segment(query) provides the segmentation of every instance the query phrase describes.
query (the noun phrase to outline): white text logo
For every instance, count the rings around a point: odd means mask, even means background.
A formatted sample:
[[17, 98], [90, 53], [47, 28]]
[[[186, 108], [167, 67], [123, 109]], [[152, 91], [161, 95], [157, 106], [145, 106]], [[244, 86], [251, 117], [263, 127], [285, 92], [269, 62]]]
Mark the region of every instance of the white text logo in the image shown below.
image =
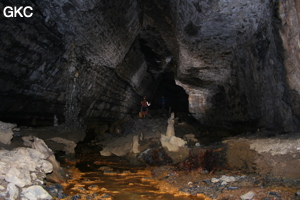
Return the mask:
[[29, 18], [34, 14], [32, 13], [33, 9], [31, 6], [27, 6], [23, 8], [23, 6], [18, 7], [14, 6], [15, 7], [7, 6], [6, 6], [3, 11], [4, 16], [8, 18], [13, 17], [18, 17], [16, 16]]

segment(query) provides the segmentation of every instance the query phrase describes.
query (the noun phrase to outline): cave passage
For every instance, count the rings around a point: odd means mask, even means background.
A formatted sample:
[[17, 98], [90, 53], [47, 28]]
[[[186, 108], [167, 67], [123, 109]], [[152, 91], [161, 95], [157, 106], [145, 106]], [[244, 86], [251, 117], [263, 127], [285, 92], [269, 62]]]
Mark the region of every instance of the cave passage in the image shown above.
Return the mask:
[[[106, 189], [101, 181], [99, 185], [93, 183], [100, 175], [104, 182], [120, 181], [120, 188], [137, 190], [141, 187], [154, 193], [133, 193], [134, 199], [160, 198], [167, 199], [170, 194], [191, 196], [203, 199], [259, 199], [280, 198], [284, 199], [299, 198], [300, 138], [300, 69], [299, 0], [280, 1], [274, 0], [247, 0], [239, 1], [217, 0], [77, 0], [52, 1], [45, 0], [1, 0], [0, 8], [0, 163], [5, 162], [0, 168], [0, 199], [25, 199], [26, 190], [32, 187], [46, 189], [44, 181], [57, 183], [54, 195], [62, 195], [62, 184], [66, 179], [64, 172], [72, 168], [75, 174], [71, 178], [75, 183], [67, 186], [71, 194], [65, 198], [76, 200], [81, 195], [91, 199], [97, 197], [94, 187], [107, 199], [117, 198], [118, 194], [126, 195], [127, 191], [116, 191], [113, 184], [111, 189]], [[31, 17], [9, 16], [3, 14], [11, 6], [18, 12], [30, 7]], [[141, 101], [145, 95], [151, 103], [147, 117], [140, 119]], [[42, 153], [34, 141], [47, 149], [45, 156], [33, 156], [29, 152]], [[53, 154], [61, 154], [65, 165], [63, 169], [56, 163]], [[133, 176], [133, 182], [126, 183], [126, 173]], [[164, 110], [160, 102], [163, 96], [166, 102]], [[121, 170], [121, 164], [135, 166]], [[141, 165], [143, 171], [141, 176], [136, 168]], [[154, 189], [160, 185], [161, 194]], [[286, 190], [278, 188], [283, 182]], [[127, 171], [133, 170], [136, 174], [131, 174]], [[88, 177], [90, 171], [95, 177]], [[86, 174], [80, 173], [87, 168]]]
[[173, 73], [169, 72], [170, 73], [164, 73], [160, 79], [158, 81], [159, 83], [157, 89], [154, 93], [153, 99], [152, 102], [151, 109], [157, 109], [161, 108], [161, 98], [164, 97], [165, 99], [165, 109], [169, 109], [170, 106], [171, 110], [172, 111], [189, 113], [188, 107], [189, 103], [188, 100], [188, 96], [184, 90], [184, 89], [179, 86], [175, 84], [174, 76]]

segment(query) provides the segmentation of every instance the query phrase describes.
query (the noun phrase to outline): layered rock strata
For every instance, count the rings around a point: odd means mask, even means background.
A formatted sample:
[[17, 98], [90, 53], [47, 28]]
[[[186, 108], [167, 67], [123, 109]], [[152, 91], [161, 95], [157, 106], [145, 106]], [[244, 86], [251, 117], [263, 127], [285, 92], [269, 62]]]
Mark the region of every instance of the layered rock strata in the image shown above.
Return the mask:
[[[33, 18], [0, 18], [1, 47], [0, 88], [1, 105], [0, 110], [0, 118], [18, 123], [44, 125], [53, 121], [53, 116], [57, 115], [58, 121], [72, 127], [96, 120], [113, 120], [122, 118], [126, 115], [133, 115], [138, 112], [140, 98], [145, 95], [151, 98], [155, 92], [164, 73], [170, 71], [175, 74], [176, 83], [184, 89], [188, 95], [189, 111], [196, 119], [206, 125], [230, 128], [247, 125], [254, 129], [258, 128], [277, 129], [284, 131], [298, 130], [299, 124], [299, 88], [297, 72], [299, 68], [299, 33], [299, 1], [263, 1], [258, 0], [234, 1], [217, 0], [209, 1], [161, 1], [155, 0], [150, 2], [134, 0], [92, 1], [35, 1], [25, 0], [21, 4], [32, 6], [34, 10]], [[1, 9], [5, 6], [21, 6], [20, 1], [8, 0], [0, 4]]]

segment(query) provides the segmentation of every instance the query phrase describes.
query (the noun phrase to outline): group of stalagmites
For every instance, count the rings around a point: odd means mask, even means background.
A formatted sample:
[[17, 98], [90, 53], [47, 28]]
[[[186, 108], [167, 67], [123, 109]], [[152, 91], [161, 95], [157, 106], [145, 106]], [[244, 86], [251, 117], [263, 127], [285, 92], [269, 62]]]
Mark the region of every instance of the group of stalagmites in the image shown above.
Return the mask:
[[[64, 173], [56, 159], [52, 150], [48, 148], [44, 141], [36, 137], [32, 137], [32, 140], [26, 140], [26, 145], [31, 147], [19, 147], [12, 150], [6, 150], [4, 149], [0, 150], [0, 199], [8, 199], [12, 200], [17, 199], [29, 200], [46, 199], [52, 199], [51, 195], [42, 187], [45, 177], [56, 182], [66, 182], [66, 177]], [[13, 130], [16, 126], [15, 124], [5, 123], [0, 121], [0, 141], [2, 144], [9, 145], [13, 136]]]
[[[149, 156], [155, 157], [154, 153], [155, 154], [159, 154], [158, 157], [166, 156], [165, 158], [160, 158], [163, 162], [169, 158], [173, 160], [169, 162], [176, 162], [184, 160], [188, 155], [189, 150], [186, 146], [187, 140], [196, 140], [192, 134], [187, 134], [185, 140], [181, 138], [175, 136], [175, 131], [174, 127], [175, 119], [174, 113], [172, 113], [168, 120], [168, 124], [167, 129], [165, 134], [160, 134], [159, 142], [160, 144], [154, 148], [149, 146], [153, 146], [153, 143], [149, 143], [145, 144], [144, 136], [142, 133], [138, 135], [134, 135], [133, 133], [125, 138], [123, 137], [115, 139], [114, 141], [106, 145], [100, 153], [103, 156], [109, 156], [113, 155], [120, 156], [127, 156], [133, 154], [130, 158], [136, 158], [140, 161], [144, 160], [140, 158], [144, 157], [147, 154], [152, 154]], [[156, 135], [152, 135], [153, 139]], [[148, 164], [146, 160], [147, 165]]]

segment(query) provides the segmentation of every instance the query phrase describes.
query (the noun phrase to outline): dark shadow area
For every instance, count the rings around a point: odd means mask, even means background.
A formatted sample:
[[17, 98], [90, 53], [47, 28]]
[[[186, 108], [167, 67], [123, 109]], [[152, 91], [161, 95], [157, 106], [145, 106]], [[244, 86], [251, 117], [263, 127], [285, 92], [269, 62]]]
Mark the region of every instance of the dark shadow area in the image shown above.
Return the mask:
[[172, 111], [186, 112], [189, 112], [188, 107], [188, 96], [182, 87], [179, 86], [175, 84], [174, 76], [173, 72], [166, 72], [161, 76], [159, 85], [154, 95], [151, 104], [152, 102], [151, 108], [154, 109], [158, 109], [162, 107], [162, 102], [161, 100], [163, 96], [165, 100], [165, 109], [169, 109], [170, 106]]

